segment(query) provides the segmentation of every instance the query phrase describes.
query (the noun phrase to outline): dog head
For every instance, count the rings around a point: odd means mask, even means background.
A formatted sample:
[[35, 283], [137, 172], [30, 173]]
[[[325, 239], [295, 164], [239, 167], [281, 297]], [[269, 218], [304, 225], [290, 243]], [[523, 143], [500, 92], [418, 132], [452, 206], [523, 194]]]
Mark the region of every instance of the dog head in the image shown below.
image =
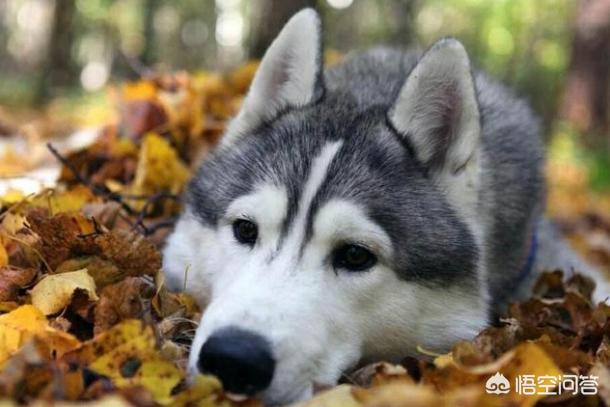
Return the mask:
[[294, 15], [270, 47], [260, 65], [240, 112], [230, 125], [221, 145], [200, 169], [188, 188], [186, 209], [168, 242], [164, 255], [164, 269], [169, 287], [186, 289], [207, 306], [193, 342], [189, 368], [218, 375], [229, 391], [261, 395], [267, 403], [280, 404], [309, 396], [315, 384], [334, 384], [345, 370], [363, 360], [377, 358], [393, 359], [415, 352], [417, 345], [442, 352], [456, 340], [473, 336], [487, 321], [479, 222], [476, 211], [479, 164], [479, 116], [469, 64], [464, 48], [456, 40], [445, 40], [432, 47], [408, 73], [396, 69], [399, 79], [382, 83], [368, 97], [342, 72], [322, 72], [319, 17], [310, 9]]

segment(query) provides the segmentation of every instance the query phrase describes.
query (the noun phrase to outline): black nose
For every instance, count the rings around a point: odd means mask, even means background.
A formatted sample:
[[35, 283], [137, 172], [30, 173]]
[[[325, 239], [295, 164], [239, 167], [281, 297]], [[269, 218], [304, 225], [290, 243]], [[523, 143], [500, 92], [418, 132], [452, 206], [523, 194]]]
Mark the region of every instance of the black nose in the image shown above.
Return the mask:
[[222, 382], [225, 390], [234, 393], [251, 395], [265, 389], [270, 385], [274, 372], [275, 362], [272, 356], [269, 343], [261, 336], [255, 333], [229, 326], [212, 334], [203, 345], [199, 354], [198, 367], [202, 373], [207, 373], [217, 376]]

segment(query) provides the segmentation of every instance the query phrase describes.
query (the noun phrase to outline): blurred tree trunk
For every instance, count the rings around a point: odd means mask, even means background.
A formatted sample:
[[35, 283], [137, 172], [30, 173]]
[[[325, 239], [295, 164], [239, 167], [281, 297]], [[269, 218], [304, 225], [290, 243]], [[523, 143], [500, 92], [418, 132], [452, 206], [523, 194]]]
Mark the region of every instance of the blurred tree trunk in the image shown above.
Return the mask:
[[391, 30], [387, 38], [384, 42], [404, 47], [415, 42], [416, 38], [414, 23], [415, 14], [418, 8], [418, 0], [386, 0], [380, 4], [386, 7], [383, 10], [385, 19], [389, 22], [389, 26]]
[[43, 104], [52, 94], [52, 88], [58, 86], [64, 86], [72, 84], [77, 76], [76, 69], [71, 53], [74, 35], [73, 24], [73, 19], [75, 12], [75, 0], [55, 0], [54, 10], [46, 56], [41, 64], [40, 75], [38, 79], [34, 96], [34, 104]]
[[586, 132], [593, 132], [601, 135], [610, 129], [610, 124], [608, 106], [608, 100], [610, 85], [610, 0], [580, 0], [578, 7], [573, 36], [571, 54], [571, 59], [566, 77], [566, 81], [560, 107], [560, 117], [574, 124], [579, 131]]
[[152, 65], [155, 59], [156, 43], [154, 25], [154, 17], [159, 5], [159, 0], [145, 0], [143, 4], [143, 15], [144, 41], [145, 39], [144, 47], [140, 56], [142, 64], [149, 67]]
[[267, 48], [290, 17], [298, 11], [306, 7], [316, 7], [316, 0], [257, 0], [252, 3], [253, 10], [251, 22], [251, 41], [249, 45], [249, 56], [253, 58], [258, 58], [262, 57]]

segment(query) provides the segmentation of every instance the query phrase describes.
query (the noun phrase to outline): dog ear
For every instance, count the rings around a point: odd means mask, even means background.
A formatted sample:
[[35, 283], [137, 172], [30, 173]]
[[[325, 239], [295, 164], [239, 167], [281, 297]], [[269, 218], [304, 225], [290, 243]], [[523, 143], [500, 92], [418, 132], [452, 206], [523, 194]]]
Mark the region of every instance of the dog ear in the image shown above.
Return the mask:
[[478, 104], [468, 56], [461, 43], [453, 39], [444, 39], [432, 46], [423, 56], [407, 78], [388, 116], [390, 123], [413, 149], [418, 160], [425, 166], [432, 178], [444, 193], [448, 200], [472, 229], [476, 236], [480, 236], [480, 213], [478, 209], [480, 182], [480, 125]]
[[267, 50], [253, 79], [250, 89], [236, 118], [231, 122], [223, 142], [229, 144], [242, 135], [254, 129], [266, 121], [273, 119], [281, 111], [291, 107], [300, 107], [313, 103], [319, 99], [323, 93], [321, 35], [321, 26], [318, 14], [312, 9], [308, 8], [297, 13], [289, 20]]
[[443, 39], [434, 44], [423, 56], [407, 78], [393, 106], [389, 112], [389, 120], [397, 131], [406, 139], [413, 149], [418, 160], [429, 169], [436, 172], [448, 171], [455, 174], [461, 171], [472, 158], [478, 148], [480, 133], [479, 111], [469, 59], [463, 45], [455, 39]]

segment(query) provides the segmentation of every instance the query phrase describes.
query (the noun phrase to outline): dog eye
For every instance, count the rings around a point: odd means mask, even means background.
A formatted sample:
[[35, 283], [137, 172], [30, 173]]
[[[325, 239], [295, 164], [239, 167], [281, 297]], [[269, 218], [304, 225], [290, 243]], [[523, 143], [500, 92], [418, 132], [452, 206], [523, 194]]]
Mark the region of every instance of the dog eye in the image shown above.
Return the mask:
[[334, 251], [332, 260], [334, 269], [338, 269], [341, 268], [350, 271], [364, 271], [371, 268], [376, 264], [377, 260], [376, 256], [368, 250], [362, 246], [354, 244], [348, 244], [338, 248]]
[[238, 242], [252, 246], [256, 242], [258, 235], [258, 228], [256, 224], [248, 220], [242, 219], [237, 219], [233, 224], [233, 231], [234, 235]]

